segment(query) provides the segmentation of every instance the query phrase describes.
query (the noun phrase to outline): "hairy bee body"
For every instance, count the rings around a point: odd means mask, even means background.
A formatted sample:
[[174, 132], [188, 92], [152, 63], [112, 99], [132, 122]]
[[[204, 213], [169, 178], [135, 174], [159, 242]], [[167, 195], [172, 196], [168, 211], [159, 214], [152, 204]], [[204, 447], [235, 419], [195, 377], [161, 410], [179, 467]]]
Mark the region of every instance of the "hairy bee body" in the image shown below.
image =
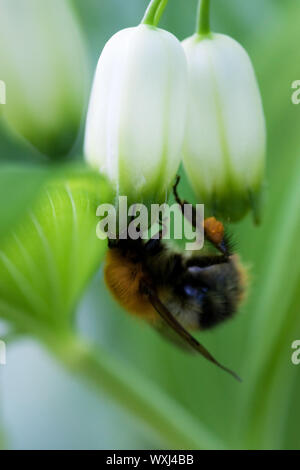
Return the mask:
[[[246, 291], [246, 275], [237, 255], [233, 253], [232, 246], [222, 223], [213, 216], [203, 220], [205, 238], [216, 251], [212, 254], [205, 254], [197, 252], [190, 254], [172, 249], [163, 240], [163, 221], [157, 236], [146, 242], [140, 238], [136, 240], [120, 238], [116, 240], [109, 240], [109, 245], [104, 272], [106, 284], [117, 301], [128, 311], [145, 319], [162, 334], [180, 346], [198, 353], [217, 366], [232, 375], [235, 379], [240, 380], [237, 374], [217, 361], [212, 355], [195, 337], [190, 334], [188, 330], [204, 330], [213, 327], [231, 317], [235, 314]], [[177, 177], [173, 190], [175, 199], [184, 216], [185, 202], [180, 199], [177, 190], [180, 177]], [[197, 228], [195, 212], [189, 222]]]
[[146, 283], [155, 291], [158, 297], [185, 329], [190, 330], [202, 330], [210, 328], [229, 318], [236, 312], [245, 292], [246, 281], [245, 272], [240, 263], [238, 255], [231, 255], [226, 261], [215, 263], [213, 258], [197, 254], [189, 255], [172, 250], [160, 240], [154, 240], [146, 244], [141, 240], [122, 240], [114, 247], [110, 248], [107, 254], [105, 269], [105, 280], [108, 287], [117, 301], [128, 311], [143, 318], [152, 323], [160, 322], [160, 317], [144, 291], [143, 287]]
[[157, 316], [157, 314], [154, 308], [149, 301], [148, 297], [141, 291], [141, 282], [148, 278], [144, 271], [142, 263], [131, 259], [126, 259], [120, 250], [116, 248], [109, 250], [106, 257], [106, 261], [104, 273], [106, 283], [110, 291], [121, 306], [131, 313], [143, 317], [149, 321], [154, 321]]

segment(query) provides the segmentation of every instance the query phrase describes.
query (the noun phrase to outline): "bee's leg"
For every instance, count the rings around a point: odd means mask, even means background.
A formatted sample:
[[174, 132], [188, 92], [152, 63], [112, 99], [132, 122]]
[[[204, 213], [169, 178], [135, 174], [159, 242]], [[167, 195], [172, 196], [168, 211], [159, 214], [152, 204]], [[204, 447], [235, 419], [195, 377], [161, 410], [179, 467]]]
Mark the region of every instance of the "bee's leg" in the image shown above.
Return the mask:
[[184, 209], [185, 205], [187, 205], [191, 206], [192, 210], [191, 219], [189, 217], [188, 220], [192, 225], [195, 228], [197, 228], [197, 217], [196, 210], [192, 204], [185, 200], [183, 200], [179, 197], [177, 188], [180, 181], [180, 177], [181, 176], [177, 175], [175, 183], [173, 186], [173, 192], [175, 200], [180, 207], [183, 216], [186, 217], [186, 214]]
[[[204, 220], [204, 231], [205, 237], [217, 250], [221, 252], [223, 256], [228, 257], [232, 254], [231, 251], [230, 240], [225, 231], [223, 223], [219, 221], [214, 217], [209, 217]], [[178, 185], [180, 181], [180, 176], [178, 175], [176, 179], [175, 183], [173, 187], [173, 193], [176, 201], [180, 207], [182, 212], [183, 216], [185, 216], [184, 205], [189, 204], [186, 200], [181, 200], [178, 194]], [[196, 222], [197, 220], [196, 214], [196, 210], [192, 205], [192, 220], [188, 221], [194, 226], [192, 227], [197, 228]]]
[[159, 238], [150, 238], [145, 245], [145, 251], [152, 254], [153, 253], [157, 251], [160, 251], [161, 247], [161, 239]]
[[214, 217], [209, 217], [204, 220], [204, 228], [205, 238], [217, 249], [225, 256], [228, 257], [232, 254], [231, 245], [229, 237], [225, 231], [223, 223], [219, 221]]
[[197, 257], [196, 260], [192, 257], [190, 258], [186, 264], [187, 269], [189, 274], [192, 275], [198, 275], [199, 271], [203, 269], [204, 268], [209, 267], [213, 265], [217, 265], [222, 264], [228, 262], [228, 257], [224, 255], [220, 254], [215, 254], [217, 255], [202, 255], [201, 257]]
[[160, 224], [160, 228], [158, 232], [151, 238], [147, 241], [145, 245], [145, 249], [148, 253], [152, 253], [157, 252], [161, 250], [161, 241], [163, 238], [166, 232], [166, 228], [163, 222], [164, 221], [160, 219], [159, 224]]
[[108, 248], [113, 249], [111, 248], [116, 248], [118, 244], [118, 240], [117, 239], [113, 239], [107, 238], [108, 242]]
[[159, 231], [153, 236], [149, 239], [145, 245], [145, 248], [152, 251], [155, 247], [159, 247], [161, 241], [165, 236], [168, 230], [168, 228], [165, 223], [163, 218], [163, 214], [160, 213], [160, 215], [158, 221], [159, 227]]
[[178, 175], [177, 174], [175, 182], [173, 186], [173, 191], [174, 197], [177, 203], [180, 207], [183, 214], [184, 214], [184, 205], [189, 203], [183, 199], [182, 201], [178, 194], [178, 187], [180, 180], [180, 176]]

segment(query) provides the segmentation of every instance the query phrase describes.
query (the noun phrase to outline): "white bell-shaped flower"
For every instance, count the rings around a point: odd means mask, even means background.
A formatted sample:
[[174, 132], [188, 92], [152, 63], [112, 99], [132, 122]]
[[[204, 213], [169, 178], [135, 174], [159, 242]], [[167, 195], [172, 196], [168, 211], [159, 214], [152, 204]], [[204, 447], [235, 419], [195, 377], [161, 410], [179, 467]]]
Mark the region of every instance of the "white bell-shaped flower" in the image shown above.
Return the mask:
[[260, 195], [265, 166], [266, 134], [265, 122], [261, 98], [253, 67], [248, 55], [239, 43], [227, 36], [209, 32], [206, 9], [209, 2], [202, 2], [203, 16], [199, 27], [201, 32], [185, 40], [183, 44], [188, 63], [189, 79], [189, 102], [184, 147], [184, 161], [185, 169], [198, 200], [206, 205], [206, 214], [212, 213], [231, 220], [238, 220], [252, 207], [255, 219], [259, 220]]
[[43, 153], [55, 157], [67, 154], [76, 140], [84, 111], [87, 85], [87, 61], [83, 36], [73, 10], [68, 0], [0, 0], [0, 80], [5, 84], [6, 96], [5, 105], [1, 106], [1, 112], [10, 128], [26, 139]]
[[130, 203], [153, 203], [165, 200], [167, 191], [175, 175], [181, 160], [186, 117], [187, 97], [187, 66], [184, 51], [179, 41], [170, 33], [147, 24], [141, 25], [123, 30], [114, 35], [107, 43], [100, 57], [96, 72], [87, 119], [85, 141], [85, 155], [88, 162], [108, 176], [115, 186], [118, 195], [127, 195]]

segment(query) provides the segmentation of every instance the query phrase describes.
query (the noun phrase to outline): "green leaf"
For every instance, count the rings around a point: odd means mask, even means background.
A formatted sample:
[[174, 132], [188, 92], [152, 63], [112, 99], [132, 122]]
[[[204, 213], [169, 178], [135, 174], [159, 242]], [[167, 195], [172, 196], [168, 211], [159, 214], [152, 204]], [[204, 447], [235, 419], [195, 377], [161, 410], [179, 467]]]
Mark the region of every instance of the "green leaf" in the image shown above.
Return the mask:
[[145, 380], [125, 363], [113, 358], [110, 353], [101, 348], [86, 344], [73, 330], [71, 321], [74, 308], [81, 293], [91, 276], [99, 266], [106, 249], [106, 242], [96, 238], [96, 210], [99, 204], [110, 202], [113, 194], [107, 183], [99, 174], [79, 171], [74, 174], [60, 176], [45, 184], [34, 207], [28, 211], [16, 229], [5, 238], [0, 246], [0, 316], [9, 321], [15, 329], [29, 334], [39, 340], [68, 370], [82, 378], [100, 393], [106, 392], [109, 397], [131, 412], [141, 421], [160, 436], [166, 444], [176, 448], [226, 448], [225, 444], [166, 394], [150, 382]]
[[35, 166], [23, 166], [1, 165], [0, 170], [0, 239], [18, 220], [24, 213], [27, 206], [31, 204], [34, 198], [49, 174], [46, 170], [46, 168]]
[[96, 208], [102, 202], [110, 202], [112, 194], [109, 186], [101, 176], [90, 172], [75, 171], [55, 178], [45, 184], [34, 206], [28, 210], [16, 228], [4, 238], [0, 246], [0, 315], [13, 323], [16, 328], [38, 335], [40, 330], [44, 328], [64, 329], [69, 325], [71, 316], [77, 300], [90, 277], [99, 266], [106, 249], [106, 242], [96, 238]]

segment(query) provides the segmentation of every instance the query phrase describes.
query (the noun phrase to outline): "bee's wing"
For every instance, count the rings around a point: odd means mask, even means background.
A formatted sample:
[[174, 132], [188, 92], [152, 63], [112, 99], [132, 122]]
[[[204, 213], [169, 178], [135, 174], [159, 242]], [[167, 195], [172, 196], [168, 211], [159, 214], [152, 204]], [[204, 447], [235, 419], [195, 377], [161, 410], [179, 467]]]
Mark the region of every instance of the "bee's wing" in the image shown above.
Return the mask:
[[151, 326], [165, 339], [171, 342], [172, 344], [181, 349], [185, 352], [190, 353], [196, 353], [195, 349], [188, 344], [181, 336], [179, 336], [177, 332], [167, 324], [165, 320], [160, 316], [159, 319], [155, 323], [151, 323]]
[[[149, 300], [157, 312], [163, 320], [171, 329], [176, 335], [178, 340], [176, 343], [188, 345], [194, 350], [199, 353], [208, 360], [213, 363], [220, 368], [230, 374], [239, 381], [241, 381], [240, 377], [233, 371], [224, 366], [217, 361], [202, 344], [197, 341], [177, 320], [167, 308], [160, 300], [156, 294], [149, 286], [145, 286], [145, 289], [148, 295]], [[173, 334], [167, 333], [168, 329], [166, 328], [159, 328], [160, 332], [167, 335], [171, 340], [175, 339]]]

